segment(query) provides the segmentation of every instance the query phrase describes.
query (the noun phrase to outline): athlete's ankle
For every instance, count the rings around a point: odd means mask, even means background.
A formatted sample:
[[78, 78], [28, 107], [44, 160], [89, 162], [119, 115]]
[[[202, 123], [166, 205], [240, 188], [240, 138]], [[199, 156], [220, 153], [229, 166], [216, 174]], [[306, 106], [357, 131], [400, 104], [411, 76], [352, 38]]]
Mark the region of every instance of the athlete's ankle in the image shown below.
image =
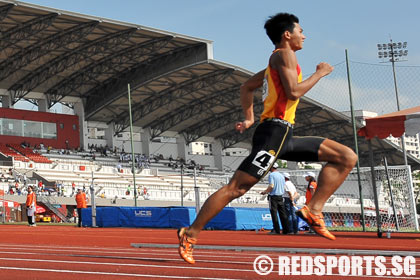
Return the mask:
[[188, 227], [185, 232], [186, 235], [191, 238], [197, 238], [199, 234], [200, 231], [198, 231], [190, 227]]
[[322, 214], [322, 209], [324, 208], [320, 207], [322, 208], [316, 207], [317, 206], [306, 205], [310, 212], [314, 215], [318, 215]]

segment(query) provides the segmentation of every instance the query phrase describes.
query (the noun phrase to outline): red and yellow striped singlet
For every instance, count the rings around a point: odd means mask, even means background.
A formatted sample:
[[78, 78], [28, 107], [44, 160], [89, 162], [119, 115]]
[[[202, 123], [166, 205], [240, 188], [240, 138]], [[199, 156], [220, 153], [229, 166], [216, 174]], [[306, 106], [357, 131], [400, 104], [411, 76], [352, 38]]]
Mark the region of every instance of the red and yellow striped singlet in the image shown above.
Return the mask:
[[[289, 100], [286, 95], [283, 88], [278, 72], [269, 65], [266, 70], [264, 79], [263, 88], [263, 94], [264, 110], [260, 117], [261, 123], [264, 119], [271, 118], [277, 118], [282, 119], [289, 122], [289, 123], [294, 124], [295, 116], [296, 109], [300, 99], [294, 100]], [[299, 65], [297, 65], [298, 83], [302, 82], [302, 76], [301, 69]]]

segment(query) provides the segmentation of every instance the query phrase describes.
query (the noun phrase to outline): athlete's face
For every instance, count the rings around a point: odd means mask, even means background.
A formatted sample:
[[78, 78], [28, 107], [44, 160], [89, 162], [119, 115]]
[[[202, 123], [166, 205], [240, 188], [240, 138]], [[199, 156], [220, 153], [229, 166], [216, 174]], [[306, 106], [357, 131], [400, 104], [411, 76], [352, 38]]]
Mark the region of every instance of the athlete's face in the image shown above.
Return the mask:
[[291, 48], [295, 51], [299, 50], [303, 48], [303, 44], [306, 37], [303, 33], [303, 30], [299, 23], [295, 23], [295, 26], [292, 33], [290, 33], [289, 41]]

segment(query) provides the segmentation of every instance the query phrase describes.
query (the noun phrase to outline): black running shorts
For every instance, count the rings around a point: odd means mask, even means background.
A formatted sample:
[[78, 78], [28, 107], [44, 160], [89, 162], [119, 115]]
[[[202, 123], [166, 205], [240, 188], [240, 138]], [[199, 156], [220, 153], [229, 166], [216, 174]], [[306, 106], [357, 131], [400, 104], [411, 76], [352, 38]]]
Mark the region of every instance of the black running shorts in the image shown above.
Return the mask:
[[321, 144], [325, 139], [321, 137], [299, 137], [293, 136], [293, 129], [292, 127], [282, 123], [271, 121], [263, 121], [255, 130], [252, 141], [252, 150], [250, 154], [241, 164], [237, 169], [245, 172], [258, 179], [262, 178], [270, 171], [271, 167], [277, 159], [281, 159], [298, 162], [303, 161], [318, 161], [318, 151]]

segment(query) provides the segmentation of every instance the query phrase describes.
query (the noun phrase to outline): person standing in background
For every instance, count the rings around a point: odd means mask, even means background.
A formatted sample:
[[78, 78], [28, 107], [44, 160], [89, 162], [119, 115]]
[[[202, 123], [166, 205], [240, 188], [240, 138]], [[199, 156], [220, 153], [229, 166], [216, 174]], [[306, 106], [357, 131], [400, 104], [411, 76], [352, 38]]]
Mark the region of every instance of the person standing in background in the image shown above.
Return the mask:
[[87, 208], [87, 204], [88, 200], [84, 191], [81, 191], [83, 190], [79, 188], [75, 198], [77, 206], [78, 222], [78, 227], [81, 227], [82, 225], [82, 210], [83, 208]]
[[289, 231], [287, 215], [283, 196], [285, 192], [285, 179], [283, 175], [277, 171], [278, 165], [277, 163], [274, 163], [270, 171], [271, 171], [268, 178], [269, 186], [260, 194], [268, 194], [270, 211], [271, 216], [274, 230], [271, 234], [280, 234], [280, 227], [278, 219], [277, 212], [279, 214], [280, 220], [282, 227], [282, 233], [288, 235]]
[[299, 196], [295, 186], [290, 179], [290, 174], [288, 173], [282, 173], [285, 178], [285, 191], [283, 196], [285, 200], [285, 202], [284, 202], [287, 215], [288, 219], [288, 224], [290, 233], [297, 234], [298, 234], [298, 220], [295, 211], [295, 201]]
[[314, 172], [308, 172], [303, 175], [305, 179], [308, 183], [306, 190], [305, 199], [306, 197], [305, 205], [309, 205], [308, 204], [311, 200], [315, 192], [317, 187], [317, 183], [315, 178], [316, 176]]
[[[303, 176], [308, 183], [306, 190], [305, 199], [306, 197], [305, 204], [306, 205], [308, 205], [316, 191], [317, 187], [317, 183], [315, 178], [316, 176], [314, 172], [308, 172], [303, 175]], [[309, 234], [313, 234], [315, 233], [313, 229], [311, 228], [310, 227], [308, 232]]]
[[36, 196], [33, 190], [33, 187], [29, 185], [28, 190], [27, 198], [26, 202], [27, 212], [28, 222], [29, 226], [36, 226], [35, 220], [36, 204]]

